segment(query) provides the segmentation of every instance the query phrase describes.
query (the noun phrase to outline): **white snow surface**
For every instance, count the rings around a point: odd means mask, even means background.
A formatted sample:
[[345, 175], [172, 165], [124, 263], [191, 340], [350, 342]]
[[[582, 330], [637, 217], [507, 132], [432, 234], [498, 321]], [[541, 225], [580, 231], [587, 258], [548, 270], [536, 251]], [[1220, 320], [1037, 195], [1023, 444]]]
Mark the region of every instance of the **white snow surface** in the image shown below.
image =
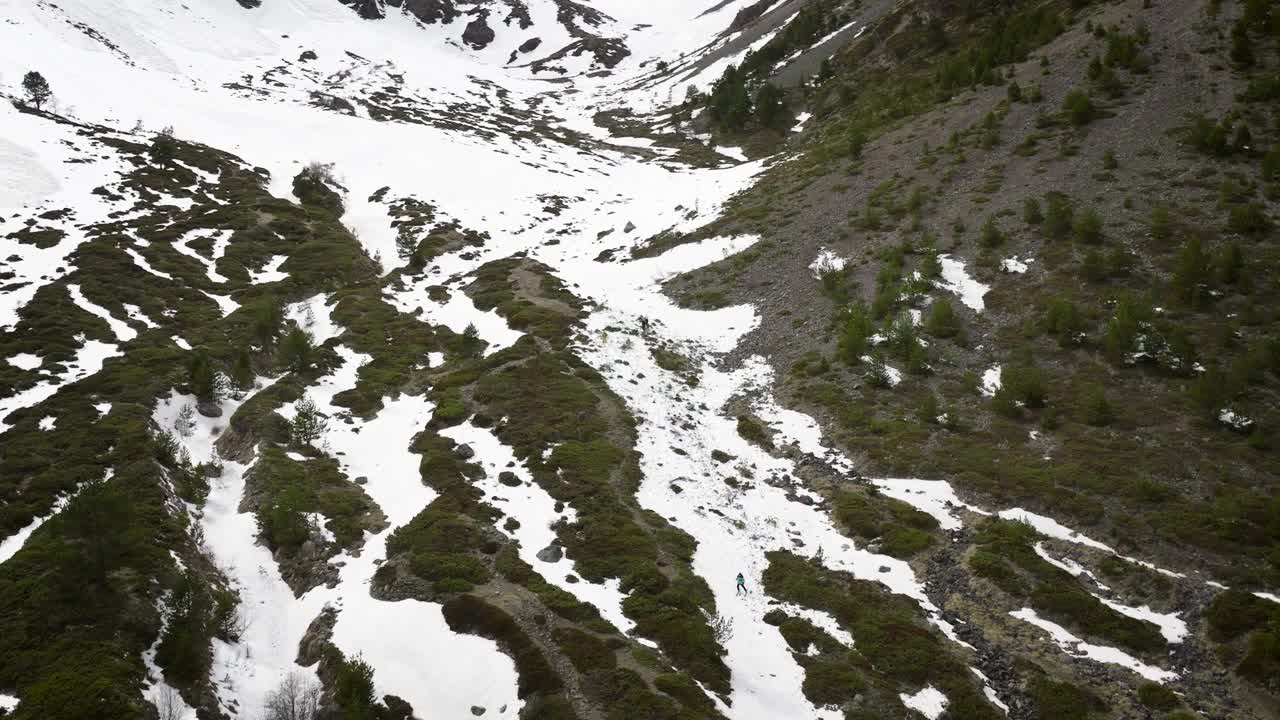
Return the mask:
[[1028, 270], [1028, 264], [1034, 262], [1034, 259], [1030, 258], [1019, 259], [1018, 255], [1003, 259], [1001, 265], [1002, 270], [1009, 273], [1022, 274]]
[[[2, 693], [0, 693], [0, 709], [11, 711], [16, 708], [19, 702], [18, 698], [14, 696]], [[1, 149], [4, 146], [0, 146]]]
[[40, 367], [44, 360], [38, 355], [27, 353], [19, 353], [6, 358], [6, 363], [24, 370], [33, 370]]
[[930, 685], [913, 694], [909, 695], [904, 693], [899, 696], [905, 706], [918, 712], [923, 715], [929, 720], [935, 720], [944, 712], [948, 702], [946, 696], [940, 691]]
[[837, 272], [844, 269], [848, 261], [848, 259], [841, 256], [827, 248], [823, 247], [808, 267], [812, 272], [815, 279], [820, 279], [824, 273], [831, 272]]
[[1051, 640], [1070, 655], [1087, 658], [1100, 662], [1118, 665], [1128, 668], [1146, 679], [1164, 684], [1177, 679], [1178, 673], [1147, 664], [1116, 648], [1089, 644], [1072, 634], [1062, 626], [1040, 617], [1030, 607], [1009, 613], [1013, 617], [1033, 625], [1049, 633]]
[[941, 254], [939, 258], [942, 270], [942, 280], [939, 286], [957, 295], [962, 303], [976, 312], [981, 312], [985, 309], [984, 297], [989, 287], [972, 278], [966, 270], [964, 262], [953, 258], [946, 254]]
[[981, 391], [984, 396], [991, 397], [1002, 387], [1002, 368], [998, 365], [994, 365], [983, 372], [981, 380]]
[[249, 270], [251, 284], [262, 284], [287, 279], [288, 274], [280, 270], [285, 261], [288, 259], [288, 255], [275, 255], [263, 265], [261, 269], [256, 271]]

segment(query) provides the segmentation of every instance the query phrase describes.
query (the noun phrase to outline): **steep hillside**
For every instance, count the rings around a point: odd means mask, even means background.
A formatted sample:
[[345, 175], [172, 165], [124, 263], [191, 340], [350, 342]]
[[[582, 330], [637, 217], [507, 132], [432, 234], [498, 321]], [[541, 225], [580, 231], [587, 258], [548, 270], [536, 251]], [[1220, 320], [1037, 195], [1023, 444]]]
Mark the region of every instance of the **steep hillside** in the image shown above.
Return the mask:
[[294, 720], [495, 717], [558, 720], [845, 718], [1269, 718], [1280, 705], [1280, 542], [1276, 208], [1280, 14], [1269, 3], [999, 2], [496, 0], [254, 0], [176, 5], [158, 0], [45, 0], [7, 9], [0, 40], [0, 717]]

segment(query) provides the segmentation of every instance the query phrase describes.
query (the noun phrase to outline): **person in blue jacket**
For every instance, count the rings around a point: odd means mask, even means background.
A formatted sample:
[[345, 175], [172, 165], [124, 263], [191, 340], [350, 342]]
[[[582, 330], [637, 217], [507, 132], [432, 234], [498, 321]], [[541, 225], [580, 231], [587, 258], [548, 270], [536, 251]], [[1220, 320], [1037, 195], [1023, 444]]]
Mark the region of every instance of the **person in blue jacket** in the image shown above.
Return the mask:
[[745, 579], [743, 573], [738, 573], [736, 579], [737, 584], [736, 588], [736, 592], [740, 594], [744, 594], [748, 592], [745, 583]]

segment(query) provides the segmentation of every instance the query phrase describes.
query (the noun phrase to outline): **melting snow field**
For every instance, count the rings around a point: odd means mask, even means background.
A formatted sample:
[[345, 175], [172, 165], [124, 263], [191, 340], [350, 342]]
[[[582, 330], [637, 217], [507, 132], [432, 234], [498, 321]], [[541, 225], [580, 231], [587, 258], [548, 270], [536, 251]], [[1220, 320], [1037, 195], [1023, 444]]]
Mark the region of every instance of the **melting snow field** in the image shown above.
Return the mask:
[[[174, 128], [180, 137], [233, 152], [270, 172], [272, 192], [291, 198], [291, 178], [309, 161], [332, 163], [347, 192], [346, 222], [388, 273], [401, 265], [386, 205], [372, 198], [381, 187], [431, 203], [442, 215], [489, 234], [483, 246], [441, 255], [421, 275], [403, 278], [384, 298], [402, 311], [462, 333], [471, 326], [495, 353], [523, 336], [495, 312], [478, 310], [462, 289], [482, 263], [520, 253], [545, 264], [592, 308], [576, 348], [636, 415], [643, 474], [638, 500], [698, 540], [693, 566], [714, 592], [733, 678], [731, 705], [719, 709], [734, 720], [842, 717], [838, 710], [814, 707], [802, 694], [803, 672], [778, 630], [762, 621], [771, 604], [759, 587], [768, 552], [785, 548], [914, 599], [942, 632], [960, 642], [907, 562], [870, 552], [841, 534], [796, 477], [796, 465], [742, 439], [726, 406], [746, 401], [787, 444], [854, 478], [855, 463], [827, 445], [815, 420], [776, 405], [769, 363], [757, 356], [732, 369], [717, 361], [759, 322], [749, 305], [699, 312], [680, 308], [662, 293], [662, 281], [750, 248], [755, 236], [717, 237], [630, 262], [596, 260], [606, 251], [624, 251], [661, 231], [690, 232], [714, 220], [726, 202], [763, 168], [736, 148], [720, 147], [724, 168], [696, 169], [640, 158], [645, 142], [616, 139], [589, 120], [597, 110], [620, 105], [649, 110], [717, 77], [728, 62], [697, 65], [698, 48], [722, 48], [729, 38], [712, 39], [749, 0], [733, 0], [711, 13], [677, 0], [601, 0], [636, 55], [614, 77], [571, 75], [561, 90], [505, 64], [509, 46], [469, 55], [395, 12], [372, 24], [333, 0], [269, 2], [250, 12], [231, 2], [188, 4], [179, 12], [168, 0], [127, 0], [128, 13], [106, 12], [96, 0], [61, 0], [57, 3], [13, 3], [0, 34], [0, 57], [11, 67], [41, 67], [61, 99], [86, 121]], [[368, 357], [343, 346], [329, 295], [294, 302], [285, 312], [319, 343], [332, 342], [343, 364], [306, 391], [331, 422], [317, 445], [335, 457], [385, 513], [388, 529], [367, 535], [358, 554], [338, 556], [339, 582], [295, 598], [241, 503], [255, 458], [225, 460], [203, 507], [189, 508], [204, 530], [205, 549], [241, 593], [246, 631], [238, 642], [216, 644], [213, 680], [222, 706], [256, 714], [267, 694], [297, 666], [298, 641], [324, 607], [338, 611], [333, 643], [373, 665], [379, 692], [403, 696], [422, 716], [469, 717], [471, 705], [487, 708], [485, 717], [514, 718], [520, 709], [514, 663], [489, 640], [450, 632], [436, 603], [375, 601], [368, 591], [390, 533], [414, 518], [437, 494], [422, 483], [410, 442], [431, 418], [432, 405], [420, 396], [388, 398], [374, 419], [348, 424], [332, 399], [353, 386]], [[64, 240], [44, 250], [4, 238], [14, 227], [0, 220], [0, 257], [19, 256], [10, 266], [18, 289], [0, 294], [0, 328], [10, 327], [39, 288], [53, 282], [84, 238], [78, 227], [105, 219], [117, 207], [91, 190], [129, 169], [112, 155], [76, 145], [71, 132], [0, 103], [0, 218], [73, 206]], [[472, 449], [486, 476], [477, 483], [487, 502], [517, 520], [521, 556], [550, 582], [592, 604], [623, 633], [631, 630], [618, 583], [570, 582], [574, 564], [537, 558], [554, 540], [551, 524], [575, 512], [556, 504], [493, 432], [467, 423], [443, 432]], [[311, 106], [309, 82], [291, 61], [310, 49], [334, 72], [350, 72], [350, 53], [384, 63], [348, 78], [343, 90], [358, 94], [396, 78], [424, 110], [447, 115], [458, 102], [529, 112], [550, 126], [583, 134], [589, 147], [409, 122], [373, 122], [365, 109], [351, 116]], [[32, 388], [0, 400], [0, 433], [12, 411], [36, 405], [121, 353], [117, 344], [84, 339], [63, 376], [43, 376]], [[935, 517], [945, 531], [961, 528], [968, 507], [945, 480], [872, 479], [879, 490]], [[1026, 608], [1012, 615], [1041, 629], [1068, 654], [1125, 666], [1162, 683], [1178, 676], [1110, 648], [1088, 645]], [[224, 285], [229, 235], [194, 233], [172, 244], [213, 286]], [[216, 434], [247, 397], [223, 401], [221, 420], [198, 416], [178, 437], [195, 463], [216, 461]], [[156, 323], [128, 305], [123, 319], [67, 284], [74, 303], [101, 319], [120, 344]], [[970, 277], [962, 261], [942, 255], [942, 287], [980, 313], [988, 287]], [[1044, 536], [1115, 552], [1047, 517], [1012, 508], [998, 515], [1029, 522]], [[661, 344], [692, 357], [700, 375], [697, 386], [658, 366], [649, 348]], [[1155, 623], [1170, 642], [1180, 642], [1188, 628], [1177, 616], [1109, 603], [1119, 612]], [[930, 685], [901, 699], [930, 720], [944, 713], [948, 698]], [[247, 270], [253, 284], [284, 281], [287, 257], [276, 255]], [[169, 429], [194, 398], [173, 392], [155, 410], [154, 421]], [[47, 516], [0, 542], [0, 563], [14, 555]], [[854, 641], [824, 613], [792, 607], [847, 645]], [[140, 241], [122, 249], [140, 269], [168, 282], [174, 278], [149, 264]], [[663, 56], [677, 69], [668, 79], [654, 79], [637, 62]], [[150, 649], [148, 697], [159, 703], [167, 687]], [[85, 18], [112, 46], [81, 37], [61, 16]], [[227, 85], [284, 66], [252, 95]], [[203, 293], [224, 317], [241, 306], [230, 294]], [[36, 372], [42, 358], [24, 352], [4, 359], [12, 367]], [[847, 260], [824, 248], [809, 269], [841, 268]], [[562, 211], [547, 215], [542, 194], [569, 197]], [[983, 374], [983, 392], [994, 393], [1001, 382], [998, 365]], [[187, 245], [205, 236], [214, 240], [207, 256]], [[1022, 273], [1031, 259], [1009, 258], [1005, 270]], [[748, 595], [735, 595], [734, 575], [746, 575]], [[735, 456], [723, 465], [710, 459], [713, 449]], [[549, 5], [530, 3], [536, 14], [555, 16]], [[898, 369], [884, 368], [892, 384], [902, 380]], [[448, 299], [431, 299], [441, 285]], [[17, 702], [0, 694], [0, 708]], [[273, 381], [259, 377], [256, 393]], [[292, 402], [278, 412], [292, 418]]]

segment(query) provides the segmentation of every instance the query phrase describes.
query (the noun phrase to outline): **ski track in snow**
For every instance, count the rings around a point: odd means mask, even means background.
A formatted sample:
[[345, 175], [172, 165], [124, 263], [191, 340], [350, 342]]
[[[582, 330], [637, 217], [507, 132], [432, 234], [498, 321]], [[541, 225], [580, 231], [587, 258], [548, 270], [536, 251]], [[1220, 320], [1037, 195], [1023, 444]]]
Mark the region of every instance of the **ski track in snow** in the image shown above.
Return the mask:
[[[292, 198], [291, 178], [309, 161], [331, 162], [348, 191], [345, 221], [388, 272], [400, 263], [386, 205], [366, 198], [387, 185], [391, 196], [421, 196], [466, 227], [491, 233], [484, 246], [444, 255], [385, 295], [396, 308], [460, 332], [472, 324], [492, 354], [522, 337], [494, 312], [478, 310], [461, 289], [482, 263], [521, 252], [550, 266], [572, 291], [595, 305], [577, 349], [636, 414], [644, 478], [637, 499], [698, 540], [693, 569], [708, 581], [728, 630], [726, 661], [733, 672], [732, 706], [720, 709], [736, 720], [840, 717], [807, 701], [799, 690], [804, 675], [778, 631], [761, 620], [770, 606], [758, 587], [768, 551], [786, 549], [886, 586], [917, 601], [943, 633], [957, 638], [906, 562], [866, 551], [839, 533], [822, 510], [787, 497], [818, 498], [794, 480], [794, 465], [744, 441], [722, 409], [731, 398], [744, 397], [779, 437], [846, 475], [857, 475], [853, 463], [824, 443], [816, 421], [773, 402], [769, 365], [758, 356], [733, 370], [715, 361], [758, 323], [753, 307], [740, 306], [705, 312], [680, 309], [660, 292], [662, 280], [742, 251], [755, 237], [714, 238], [629, 263], [594, 260], [662, 231], [686, 232], [707, 224], [762, 167], [732, 148], [718, 148], [737, 164], [700, 171], [636, 158], [636, 139], [615, 139], [589, 120], [596, 110], [625, 103], [642, 112], [670, 102], [691, 83], [707, 85], [727, 62], [691, 72], [694, 51], [721, 30], [745, 0], [701, 16], [680, 0], [594, 2], [626, 29], [633, 55], [614, 77], [571, 76], [573, 92], [557, 91], [506, 64], [508, 40], [471, 55], [445, 42], [443, 26], [420, 27], [397, 12], [371, 24], [333, 0], [294, 0], [245, 11], [233, 3], [204, 3], [176, 12], [163, 0], [122, 0], [116, 13], [91, 0], [60, 0], [57, 10], [38, 4], [15, 6], [0, 33], [0, 58], [13, 67], [39, 67], [78, 117], [119, 127], [138, 118], [148, 129], [172, 125], [180, 137], [229, 151], [270, 171], [272, 193]], [[324, 606], [339, 610], [333, 642], [372, 663], [379, 692], [404, 696], [421, 712], [461, 718], [472, 704], [485, 706], [489, 717], [516, 717], [514, 664], [489, 641], [449, 631], [436, 603], [376, 601], [367, 589], [390, 532], [409, 521], [436, 496], [419, 478], [419, 458], [408, 450], [412, 437], [430, 419], [432, 404], [417, 396], [390, 397], [372, 421], [347, 425], [331, 399], [352, 386], [365, 356], [338, 345], [343, 365], [307, 391], [331, 421], [322, 443], [386, 513], [389, 529], [368, 535], [358, 556], [340, 555], [340, 584], [293, 597], [267, 549], [257, 543], [254, 517], [239, 510], [249, 464], [226, 461], [203, 507], [191, 509], [205, 529], [206, 549], [241, 592], [247, 628], [239, 643], [216, 643], [213, 679], [221, 701], [253, 716], [270, 690], [296, 667], [298, 640]], [[56, 281], [84, 237], [78, 228], [106, 219], [119, 205], [90, 192], [130, 167], [62, 127], [0, 104], [0, 258], [16, 254], [14, 289], [0, 295], [0, 331], [11, 327], [39, 288]], [[404, 95], [437, 112], [462, 98], [499, 108], [540, 98], [542, 118], [600, 144], [588, 152], [557, 142], [484, 136], [431, 125], [371, 121], [362, 106], [353, 117], [309, 106], [310, 72], [345, 73], [350, 93], [403, 78]], [[517, 519], [521, 556], [549, 581], [595, 606], [622, 631], [630, 631], [617, 581], [569, 583], [573, 562], [542, 563], [535, 554], [553, 539], [554, 503], [492, 432], [465, 423], [443, 433], [472, 446], [486, 477], [477, 484], [491, 504]], [[873, 479], [880, 490], [937, 518], [944, 530], [960, 528], [966, 507], [945, 480]], [[0, 434], [6, 417], [97, 371], [118, 346], [85, 339], [68, 372], [0, 401]], [[1065, 631], [1024, 609], [1014, 616], [1045, 629], [1069, 653], [1122, 664], [1163, 682], [1173, 674], [1064, 636]], [[46, 223], [68, 235], [44, 251], [4, 237], [18, 227], [8, 219], [69, 207], [73, 217]], [[341, 337], [326, 296], [318, 295], [289, 307], [286, 314], [322, 343]], [[942, 255], [942, 285], [979, 313], [987, 287], [970, 277], [961, 261]], [[701, 366], [696, 388], [657, 366], [648, 347], [661, 340], [685, 351]], [[213, 441], [223, 421], [197, 415], [195, 428], [180, 439], [196, 463], [216, 460]], [[1042, 516], [1011, 508], [998, 515], [1031, 522], [1041, 534], [1108, 552], [1115, 551]], [[200, 264], [215, 287], [227, 281], [216, 269], [230, 238], [223, 232], [206, 258], [180, 238], [172, 247]], [[138, 331], [68, 285], [76, 304], [103, 319], [122, 344]], [[547, 2], [529, 4], [548, 45], [569, 40]], [[902, 699], [930, 719], [944, 711], [946, 696], [928, 686]], [[272, 84], [258, 84], [267, 102], [223, 84], [284, 66]], [[1187, 631], [1176, 617], [1116, 605], [1116, 610], [1158, 623], [1168, 639]], [[254, 284], [285, 280], [283, 255], [248, 271]], [[157, 407], [155, 421], [169, 428], [190, 398], [173, 393]], [[113, 51], [68, 29], [64, 16], [82, 19], [116, 45]], [[632, 65], [657, 56], [670, 58], [678, 71], [658, 80]], [[853, 640], [822, 612], [791, 607], [847, 645]], [[0, 542], [0, 562], [13, 556], [44, 518]], [[561, 214], [548, 218], [538, 195], [551, 191], [573, 199]], [[122, 248], [140, 269], [167, 281], [136, 248]], [[240, 307], [229, 295], [205, 294], [226, 316]], [[315, 72], [292, 63], [302, 50], [316, 50]], [[155, 324], [137, 308], [125, 306], [129, 319], [150, 329]], [[39, 359], [17, 354], [8, 364], [36, 370]], [[433, 285], [446, 285], [449, 299], [435, 303], [426, 292]], [[735, 596], [733, 577], [744, 572], [751, 593]], [[510, 488], [496, 479], [503, 470], [515, 473], [522, 485]], [[146, 690], [154, 702], [166, 687], [158, 675]], [[713, 449], [736, 457], [722, 466], [709, 459]], [[223, 419], [247, 399], [224, 401]], [[164, 198], [162, 202], [188, 208], [188, 199]], [[372, 60], [353, 65], [347, 52]]]

